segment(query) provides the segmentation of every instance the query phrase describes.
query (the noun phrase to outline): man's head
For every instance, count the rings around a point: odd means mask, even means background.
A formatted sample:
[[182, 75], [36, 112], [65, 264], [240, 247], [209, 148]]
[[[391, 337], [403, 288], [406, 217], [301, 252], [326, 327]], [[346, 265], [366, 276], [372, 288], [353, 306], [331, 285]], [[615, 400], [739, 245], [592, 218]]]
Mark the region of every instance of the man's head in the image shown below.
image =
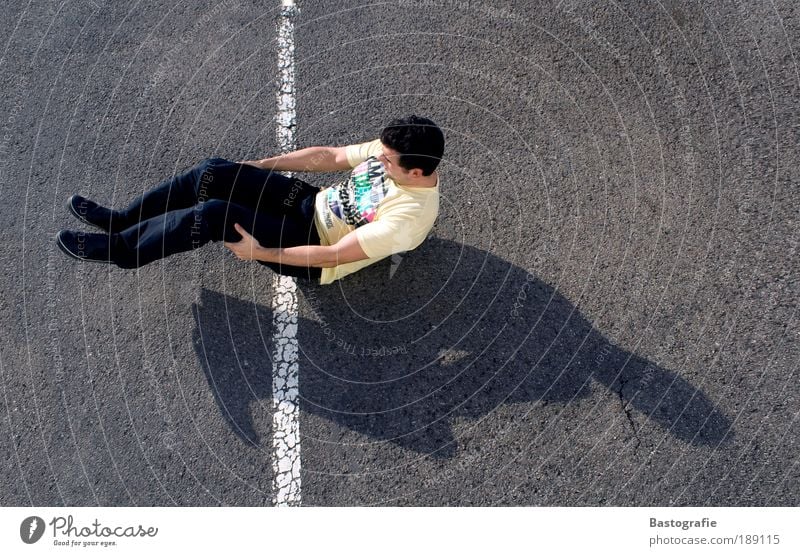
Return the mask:
[[430, 176], [439, 164], [444, 151], [444, 135], [437, 125], [429, 119], [412, 115], [404, 118], [395, 119], [386, 126], [381, 133], [380, 140], [384, 148], [383, 161], [388, 173], [397, 177], [419, 178], [423, 176]]

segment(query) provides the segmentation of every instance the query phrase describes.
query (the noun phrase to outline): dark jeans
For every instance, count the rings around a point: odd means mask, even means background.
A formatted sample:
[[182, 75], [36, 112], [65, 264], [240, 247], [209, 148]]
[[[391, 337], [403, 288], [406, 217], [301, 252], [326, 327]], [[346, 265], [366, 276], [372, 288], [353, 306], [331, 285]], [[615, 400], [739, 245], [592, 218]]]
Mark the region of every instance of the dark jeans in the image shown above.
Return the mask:
[[[211, 241], [235, 242], [242, 239], [233, 224], [238, 223], [266, 247], [286, 247], [321, 244], [314, 223], [314, 199], [318, 189], [303, 181], [245, 164], [240, 164], [221, 158], [208, 158], [178, 175], [167, 179], [155, 188], [143, 194], [122, 211], [115, 211], [114, 219], [122, 222], [127, 228], [112, 236], [112, 258], [117, 265], [124, 268], [136, 268], [170, 255], [195, 249]], [[292, 266], [259, 261], [280, 274], [318, 281], [322, 268]]]

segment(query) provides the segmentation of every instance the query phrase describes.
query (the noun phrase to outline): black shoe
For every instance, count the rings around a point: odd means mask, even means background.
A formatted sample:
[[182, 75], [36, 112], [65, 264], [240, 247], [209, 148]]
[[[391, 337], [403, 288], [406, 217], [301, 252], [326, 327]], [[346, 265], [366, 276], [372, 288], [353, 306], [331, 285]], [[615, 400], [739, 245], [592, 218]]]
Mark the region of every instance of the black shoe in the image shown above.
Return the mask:
[[72, 195], [67, 202], [68, 208], [72, 214], [82, 222], [95, 227], [107, 233], [115, 233], [125, 229], [127, 227], [116, 212], [106, 208], [80, 195]]
[[79, 232], [68, 230], [61, 230], [56, 237], [56, 241], [59, 248], [67, 255], [77, 260], [104, 263], [112, 263], [110, 248], [111, 237], [106, 234]]

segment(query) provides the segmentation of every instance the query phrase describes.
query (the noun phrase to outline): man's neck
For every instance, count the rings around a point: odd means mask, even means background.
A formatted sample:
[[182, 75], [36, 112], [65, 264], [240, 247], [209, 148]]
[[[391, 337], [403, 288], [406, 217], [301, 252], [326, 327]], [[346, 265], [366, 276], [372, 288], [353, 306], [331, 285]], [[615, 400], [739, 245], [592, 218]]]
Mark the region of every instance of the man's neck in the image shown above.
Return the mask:
[[398, 186], [405, 187], [420, 188], [431, 187], [435, 187], [438, 181], [438, 174], [435, 170], [430, 176], [423, 176], [419, 179], [407, 182], [399, 183], [401, 182], [396, 182]]

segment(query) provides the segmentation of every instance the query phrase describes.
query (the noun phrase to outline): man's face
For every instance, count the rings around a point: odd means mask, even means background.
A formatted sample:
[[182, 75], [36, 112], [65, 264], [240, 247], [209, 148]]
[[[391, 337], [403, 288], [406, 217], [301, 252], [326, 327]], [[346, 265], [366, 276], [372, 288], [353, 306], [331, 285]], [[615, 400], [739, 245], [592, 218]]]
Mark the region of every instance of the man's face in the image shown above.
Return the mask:
[[386, 174], [392, 179], [401, 183], [416, 175], [420, 170], [413, 169], [409, 171], [399, 165], [399, 161], [400, 153], [382, 144], [383, 153], [377, 157], [382, 163], [386, 170]]

